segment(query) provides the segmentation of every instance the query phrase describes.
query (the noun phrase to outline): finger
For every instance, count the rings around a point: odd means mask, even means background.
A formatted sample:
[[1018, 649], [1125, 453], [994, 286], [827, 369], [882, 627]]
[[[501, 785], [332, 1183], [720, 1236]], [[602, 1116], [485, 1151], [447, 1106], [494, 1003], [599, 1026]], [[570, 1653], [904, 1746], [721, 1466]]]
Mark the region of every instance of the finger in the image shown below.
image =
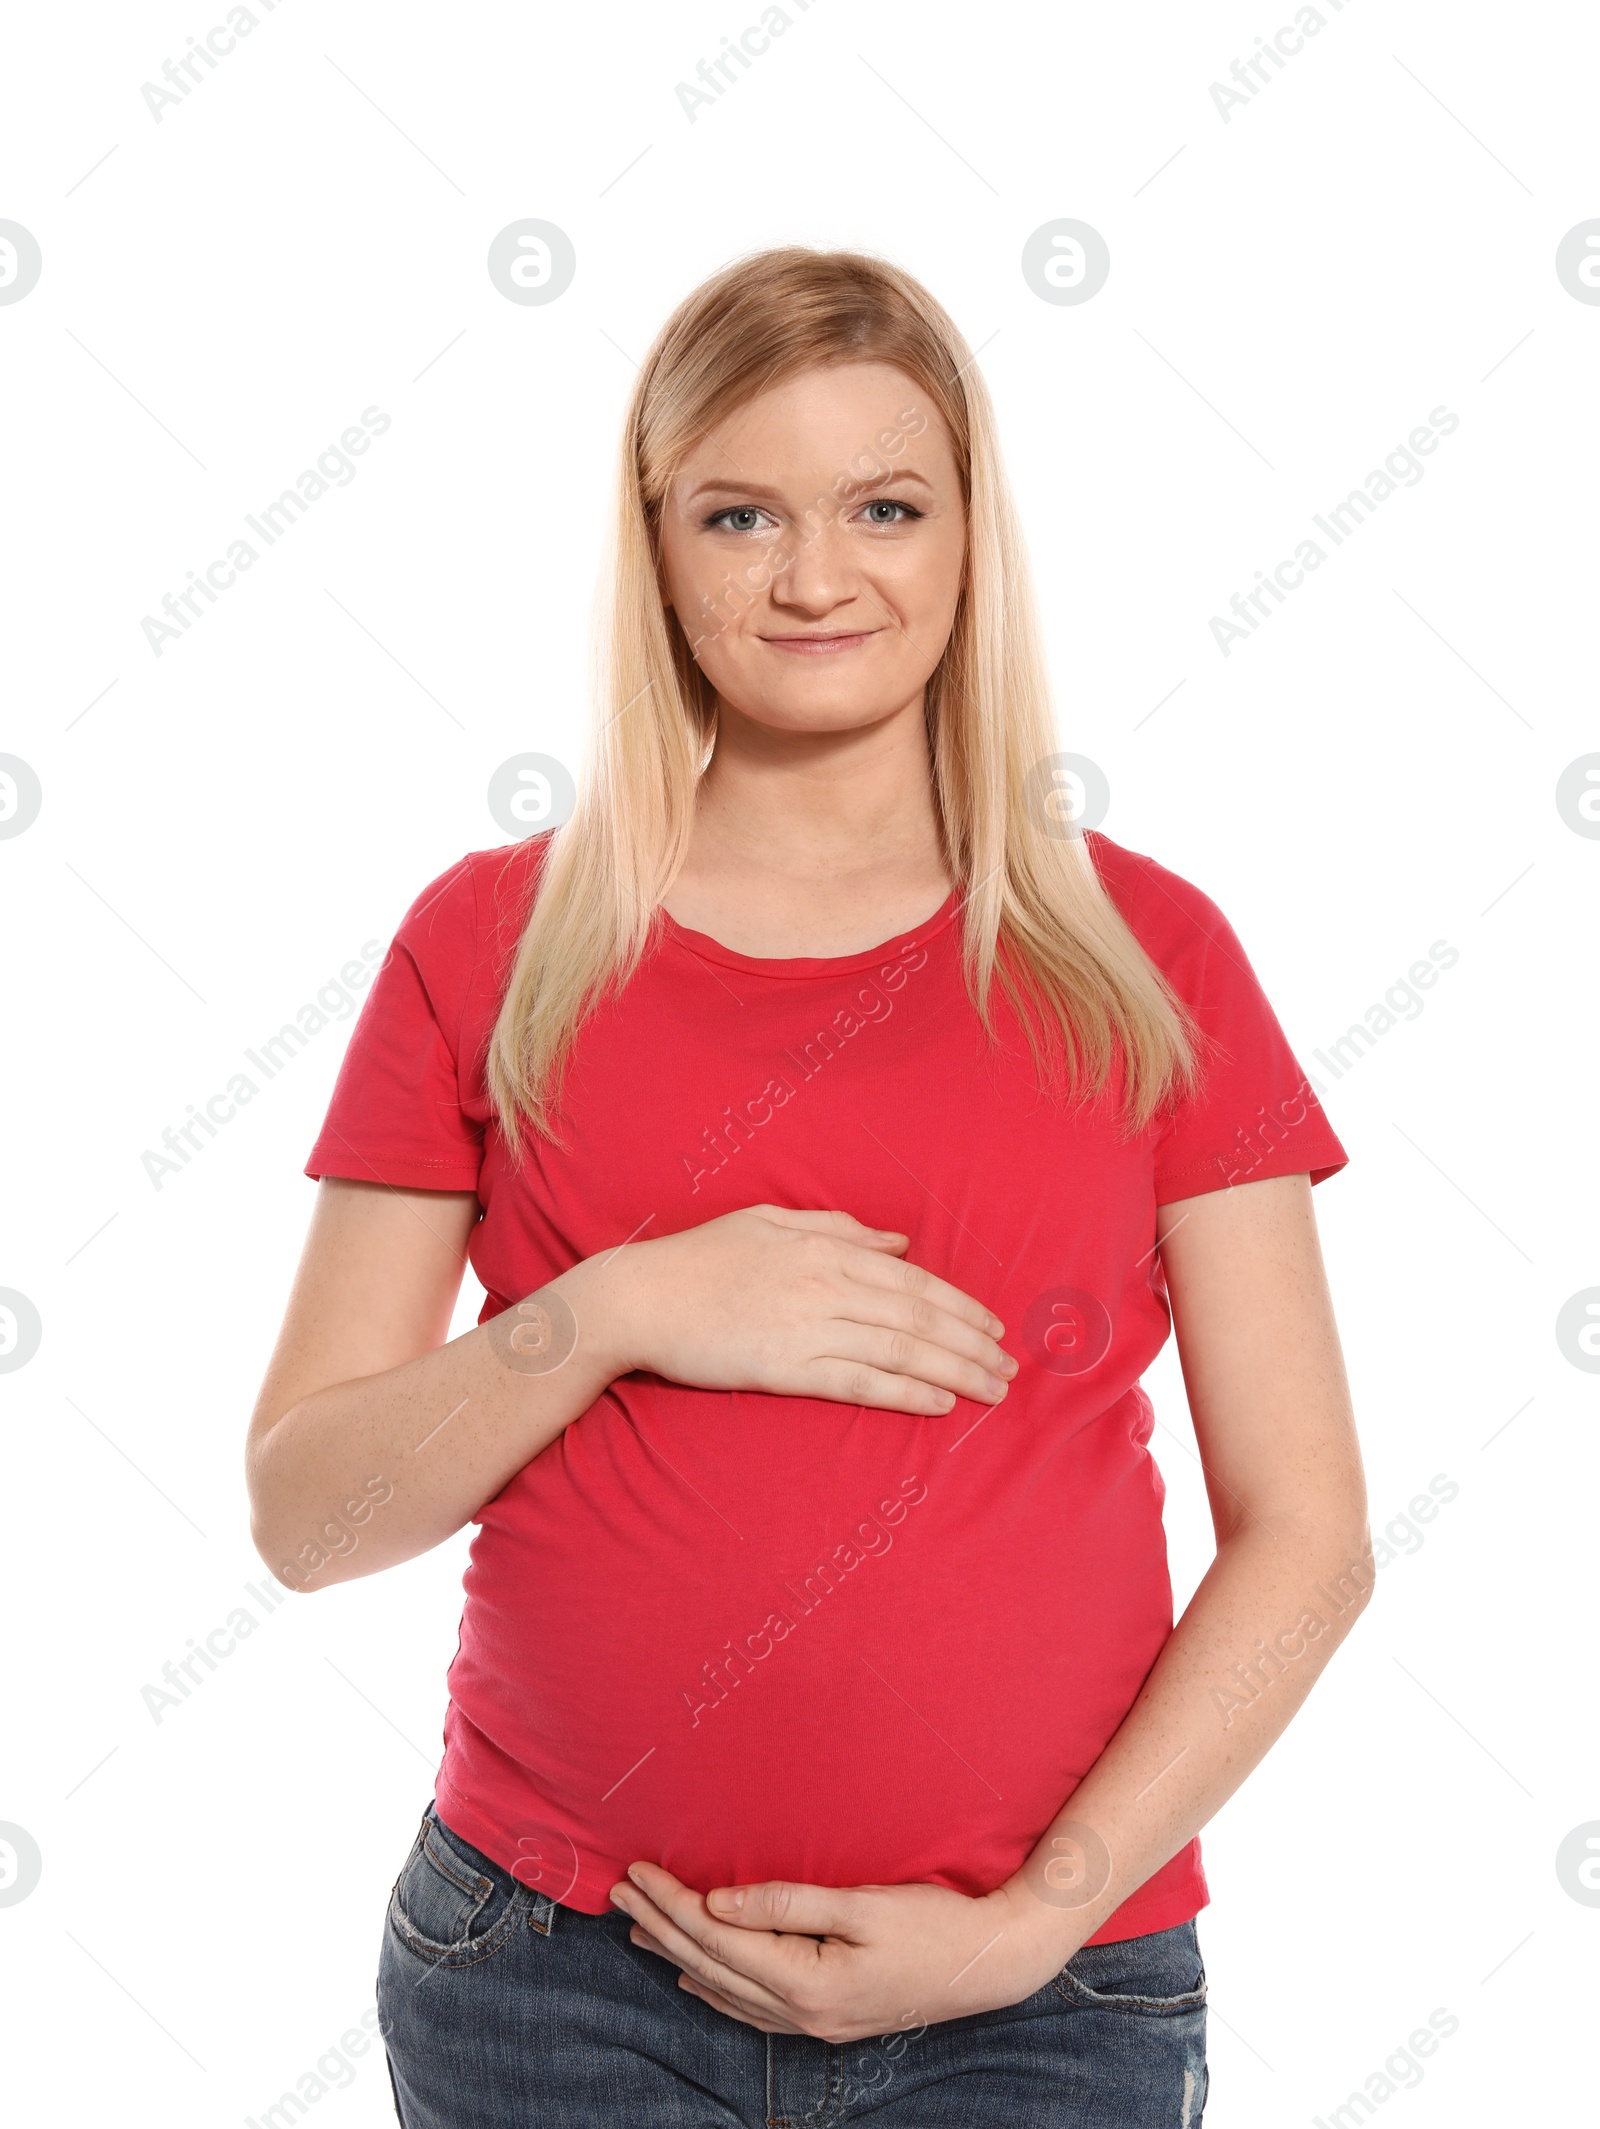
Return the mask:
[[935, 1341], [919, 1338], [909, 1332], [839, 1321], [829, 1329], [827, 1357], [864, 1362], [884, 1373], [919, 1380], [990, 1408], [1004, 1399], [1010, 1387], [1010, 1373], [992, 1373], [978, 1362], [960, 1357]]
[[683, 1989], [728, 2016], [768, 2033], [783, 2033], [805, 2037], [803, 2027], [782, 2022], [748, 2010], [688, 1975], [682, 1975], [679, 1984]]
[[839, 1309], [840, 1320], [908, 1332], [978, 1364], [988, 1372], [1009, 1381], [1018, 1371], [1017, 1361], [991, 1335], [929, 1299], [864, 1280], [851, 1281], [850, 1294]]
[[954, 1392], [918, 1379], [887, 1372], [861, 1362], [824, 1358], [811, 1363], [805, 1371], [807, 1388], [801, 1393], [840, 1403], [926, 1416], [942, 1416], [950, 1412], [956, 1402]]
[[988, 1406], [1004, 1399], [1009, 1387], [1009, 1375], [991, 1372], [976, 1360], [962, 1358], [941, 1344], [906, 1331], [838, 1319], [827, 1328], [828, 1358], [863, 1362], [884, 1373], [910, 1377]]
[[[728, 2007], [734, 1999], [719, 1995], [696, 1977], [687, 1973], [669, 1951], [642, 1926], [635, 1924], [630, 1931], [630, 1942], [672, 1965], [680, 1981], [691, 1983], [695, 1991], [704, 1994], [708, 2001], [715, 1997], [719, 2007]], [[741, 2016], [754, 2016], [753, 2010], [739, 2012]]]
[[728, 2015], [768, 2032], [780, 2031], [798, 2033], [803, 2030], [797, 2026], [786, 2024], [757, 2010], [753, 2003], [740, 2001], [707, 1985], [683, 1969], [667, 1950], [642, 1927], [635, 1925], [630, 1932], [630, 1942], [673, 1965], [680, 1986]]
[[[767, 2015], [788, 2016], [790, 2009], [781, 1996], [783, 1959], [774, 1957], [774, 1949], [786, 1940], [728, 1931], [706, 1915], [702, 1899], [658, 1866], [635, 1864], [642, 1880], [613, 1887], [612, 1899], [654, 1938], [672, 1962], [704, 1983]], [[723, 1956], [732, 1948], [737, 1965]], [[769, 1986], [765, 1976], [772, 1975], [776, 1986]]]
[[850, 1263], [846, 1275], [866, 1283], [929, 1300], [944, 1311], [996, 1338], [1003, 1334], [1005, 1324], [981, 1302], [917, 1264], [893, 1260], [870, 1253]]
[[865, 1910], [861, 1899], [851, 1890], [787, 1881], [768, 1881], [746, 1886], [714, 1889], [706, 1895], [706, 1904], [714, 1916], [737, 1927], [818, 1937], [831, 1936], [855, 1943], [864, 1941]]
[[770, 1205], [760, 1205], [747, 1208], [774, 1224], [804, 1231], [827, 1234], [864, 1248], [892, 1254], [909, 1246], [909, 1237], [902, 1232], [869, 1227], [844, 1211], [790, 1208]]
[[799, 2032], [803, 2029], [792, 2022], [797, 2015], [792, 2009], [769, 2008], [765, 2001], [744, 1993], [733, 1983], [727, 1988], [719, 1988], [671, 1961], [675, 1968], [678, 1985], [687, 1992], [695, 1994], [718, 2009], [745, 2022], [759, 2025], [763, 2030]]

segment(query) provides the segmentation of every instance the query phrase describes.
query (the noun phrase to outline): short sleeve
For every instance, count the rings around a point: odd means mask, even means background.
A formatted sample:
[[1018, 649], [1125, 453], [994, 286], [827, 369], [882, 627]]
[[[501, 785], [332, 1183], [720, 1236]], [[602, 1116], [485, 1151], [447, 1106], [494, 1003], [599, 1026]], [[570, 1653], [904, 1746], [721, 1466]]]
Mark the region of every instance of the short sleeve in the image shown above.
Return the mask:
[[477, 1188], [484, 1133], [462, 1105], [462, 1031], [478, 953], [477, 883], [471, 860], [466, 857], [426, 888], [405, 914], [352, 1032], [320, 1134], [304, 1173], [379, 1182], [403, 1188], [466, 1190]]
[[1251, 1181], [1305, 1172], [1317, 1184], [1346, 1165], [1348, 1157], [1323, 1111], [1313, 1082], [1300, 1065], [1232, 927], [1217, 905], [1193, 885], [1148, 859], [1121, 851], [1106, 880], [1132, 928], [1191, 1014], [1201, 1036], [1198, 1079], [1194, 1091], [1169, 1111], [1157, 1131], [1154, 1151], [1155, 1199], [1162, 1204]]

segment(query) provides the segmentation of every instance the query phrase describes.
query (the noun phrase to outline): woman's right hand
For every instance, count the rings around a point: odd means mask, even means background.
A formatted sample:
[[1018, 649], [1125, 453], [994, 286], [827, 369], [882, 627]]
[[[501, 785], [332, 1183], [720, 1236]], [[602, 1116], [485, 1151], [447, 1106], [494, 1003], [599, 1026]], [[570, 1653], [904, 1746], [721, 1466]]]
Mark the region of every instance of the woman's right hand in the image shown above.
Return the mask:
[[[1005, 1326], [983, 1304], [904, 1258], [908, 1236], [866, 1227], [842, 1211], [797, 1210], [764, 1204], [733, 1212], [675, 1235], [627, 1246], [582, 1268], [599, 1274], [608, 1346], [618, 1374], [642, 1369], [690, 1386], [817, 1398], [926, 1415], [947, 1413], [958, 1395], [991, 1407], [1003, 1398], [1018, 1364], [996, 1343]], [[582, 1345], [584, 1303], [574, 1290]]]
[[[286, 1586], [311, 1590], [410, 1559], [459, 1529], [627, 1372], [644, 1369], [697, 1388], [764, 1391], [930, 1415], [948, 1412], [957, 1394], [993, 1406], [1016, 1367], [995, 1342], [1003, 1327], [979, 1302], [904, 1259], [908, 1237], [869, 1230], [843, 1213], [754, 1206], [682, 1233], [584, 1258], [514, 1307], [451, 1339], [450, 1321], [480, 1206], [475, 1192], [444, 1193], [325, 1178], [285, 1319], [251, 1425], [248, 1468], [254, 1541], [271, 1570]], [[571, 1349], [513, 1343], [519, 1324], [526, 1332], [577, 1329]]]

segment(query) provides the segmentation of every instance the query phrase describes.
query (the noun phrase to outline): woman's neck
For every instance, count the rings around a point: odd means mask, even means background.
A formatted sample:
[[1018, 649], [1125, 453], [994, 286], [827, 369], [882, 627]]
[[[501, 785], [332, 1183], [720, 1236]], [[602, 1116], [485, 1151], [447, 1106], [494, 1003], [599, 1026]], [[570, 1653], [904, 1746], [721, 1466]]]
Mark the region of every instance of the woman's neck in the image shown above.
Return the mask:
[[921, 699], [870, 728], [831, 733], [779, 731], [722, 710], [714, 755], [699, 788], [689, 854], [664, 904], [675, 921], [739, 951], [762, 957], [826, 956], [861, 951], [912, 928], [943, 905], [952, 885], [939, 830]]

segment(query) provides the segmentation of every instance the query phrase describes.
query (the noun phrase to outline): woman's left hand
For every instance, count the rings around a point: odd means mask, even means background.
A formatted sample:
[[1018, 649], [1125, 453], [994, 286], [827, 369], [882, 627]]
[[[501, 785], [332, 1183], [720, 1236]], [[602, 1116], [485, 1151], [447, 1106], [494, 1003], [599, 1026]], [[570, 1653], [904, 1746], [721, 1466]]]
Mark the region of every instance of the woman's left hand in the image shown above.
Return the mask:
[[1041, 1902], [1016, 1883], [977, 1899], [925, 1883], [835, 1889], [780, 1881], [697, 1894], [660, 1866], [641, 1861], [611, 1896], [635, 1921], [631, 1940], [681, 1968], [680, 1986], [729, 2016], [765, 2031], [806, 2035], [837, 2044], [1012, 2005], [1043, 1987], [1079, 1947], [1068, 1915]]

